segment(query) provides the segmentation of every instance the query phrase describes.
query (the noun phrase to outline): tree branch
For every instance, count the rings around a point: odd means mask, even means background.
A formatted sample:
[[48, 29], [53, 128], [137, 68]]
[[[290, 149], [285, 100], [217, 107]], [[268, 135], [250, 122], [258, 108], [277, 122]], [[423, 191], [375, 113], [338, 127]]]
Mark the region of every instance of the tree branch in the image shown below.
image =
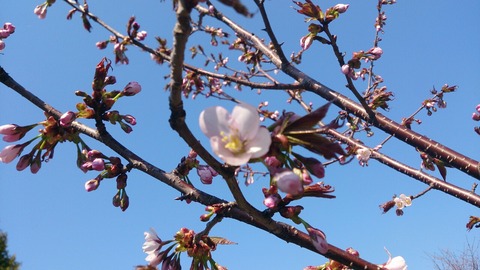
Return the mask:
[[[214, 17], [227, 25], [243, 39], [251, 42], [279, 68], [288, 75], [300, 83], [299, 88], [303, 87], [306, 90], [312, 92], [333, 103], [340, 108], [361, 118], [368, 121], [369, 117], [368, 114], [361, 105], [353, 101], [347, 97], [331, 89], [317, 81], [290, 64], [282, 66], [282, 62], [275, 53], [268, 48], [259, 37], [244, 29], [221, 13], [216, 13]], [[381, 114], [377, 112], [377, 122], [372, 124], [378, 128], [404, 142], [428, 154], [477, 179], [480, 179], [480, 163], [477, 161], [451, 149], [414, 131], [409, 129]], [[208, 14], [208, 11], [203, 7], [197, 5], [197, 11]]]

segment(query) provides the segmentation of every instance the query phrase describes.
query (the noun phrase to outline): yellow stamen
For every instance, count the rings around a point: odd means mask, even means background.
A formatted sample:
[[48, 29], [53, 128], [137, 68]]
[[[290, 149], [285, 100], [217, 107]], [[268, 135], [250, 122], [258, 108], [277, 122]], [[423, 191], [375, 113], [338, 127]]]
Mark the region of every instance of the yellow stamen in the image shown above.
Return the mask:
[[233, 134], [227, 135], [223, 132], [220, 134], [222, 137], [222, 142], [226, 142], [225, 147], [233, 153], [236, 154], [243, 153], [244, 151], [244, 147], [243, 143], [240, 139], [238, 135], [234, 132]]

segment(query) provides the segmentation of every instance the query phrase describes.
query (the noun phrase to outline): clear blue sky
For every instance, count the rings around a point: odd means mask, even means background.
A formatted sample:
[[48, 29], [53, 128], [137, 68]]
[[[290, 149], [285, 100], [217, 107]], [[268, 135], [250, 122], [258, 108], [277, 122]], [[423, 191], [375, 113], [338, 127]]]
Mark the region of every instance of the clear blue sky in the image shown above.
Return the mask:
[[[28, 170], [18, 173], [14, 164], [0, 164], [0, 229], [8, 233], [10, 253], [15, 253], [24, 270], [40, 269], [131, 269], [136, 265], [145, 263], [142, 250], [143, 232], [153, 226], [162, 238], [169, 239], [181, 226], [200, 231], [205, 227], [197, 218], [203, 213], [204, 206], [173, 201], [178, 193], [139, 172], [130, 172], [127, 190], [131, 201], [129, 209], [124, 213], [110, 205], [116, 191], [114, 181], [104, 181], [98, 191], [86, 193], [83, 182], [95, 177], [94, 173], [83, 174], [75, 165], [76, 156], [74, 145], [65, 144], [57, 147], [54, 158], [34, 176]], [[388, 116], [398, 120], [411, 114], [428, 97], [432, 86], [439, 88], [445, 83], [459, 86], [459, 92], [446, 96], [448, 107], [427, 118], [426, 113], [419, 114], [424, 123], [413, 128], [478, 160], [480, 139], [473, 131], [475, 123], [469, 119], [476, 105], [480, 103], [477, 78], [480, 59], [480, 36], [478, 32], [479, 2], [472, 1], [402, 1], [385, 9], [388, 18], [381, 46], [385, 53], [376, 65], [376, 72], [382, 75], [388, 88], [396, 94]], [[464, 226], [470, 215], [480, 215], [478, 209], [434, 190], [412, 204], [401, 218], [391, 213], [382, 215], [377, 206], [395, 194], [415, 194], [424, 189], [425, 185], [391, 170], [372, 160], [368, 167], [360, 167], [354, 162], [346, 166], [328, 166], [324, 181], [336, 188], [334, 200], [305, 200], [303, 218], [326, 233], [330, 243], [342, 248], [355, 247], [365, 259], [379, 264], [388, 259], [383, 248], [387, 247], [394, 256], [401, 255], [406, 259], [410, 269], [432, 269], [429, 255], [445, 249], [459, 252], [468, 241], [479, 240], [477, 229], [467, 233]], [[49, 10], [46, 20], [39, 20], [32, 11], [41, 1], [18, 1], [8, 0], [2, 3], [0, 22], [13, 22], [17, 31], [6, 40], [6, 48], [0, 56], [0, 63], [17, 81], [61, 111], [72, 110], [79, 99], [72, 94], [76, 90], [89, 90], [95, 66], [104, 55], [113, 59], [111, 48], [101, 51], [94, 46], [96, 42], [108, 38], [109, 34], [94, 23], [92, 33], [85, 32], [77, 15], [71, 22], [65, 20], [69, 7], [60, 0]], [[127, 52], [131, 62], [129, 66], [115, 66], [111, 74], [117, 77], [115, 88], [121, 88], [130, 81], [139, 81], [143, 87], [141, 94], [119, 102], [117, 110], [136, 116], [138, 123], [130, 135], [123, 134], [116, 125], [112, 127], [119, 140], [147, 160], [167, 171], [173, 169], [188, 149], [169, 128], [168, 94], [163, 89], [168, 68], [152, 62], [148, 54], [132, 47]], [[319, 265], [327, 260], [323, 257], [279, 240], [263, 232], [231, 220], [224, 220], [211, 233], [235, 241], [239, 245], [219, 247], [213, 255], [219, 263], [233, 269], [301, 269], [308, 265]], [[170, 2], [111, 0], [96, 1], [90, 0], [90, 10], [122, 33], [130, 15], [135, 15], [144, 30], [148, 31], [147, 44], [155, 48], [154, 36], [166, 37], [170, 45], [174, 19]], [[349, 57], [353, 51], [369, 49], [374, 39], [375, 1], [353, 1], [347, 13], [331, 26], [341, 48]], [[287, 54], [299, 50], [299, 38], [307, 33], [303, 17], [292, 10], [293, 2], [284, 0], [266, 1], [274, 28]], [[344, 80], [329, 48], [315, 44], [305, 54], [301, 69], [314, 78], [343, 93], [347, 93]], [[10, 90], [0, 86], [0, 124], [14, 123], [24, 125], [44, 120], [42, 112]], [[237, 98], [256, 104], [267, 99], [272, 109], [300, 110], [293, 105], [286, 105], [287, 96], [279, 92], [258, 94], [247, 89], [240, 93], [232, 89], [225, 89]], [[392, 139], [382, 151], [418, 169], [420, 160], [415, 150]], [[200, 97], [194, 101], [187, 101], [188, 123], [203, 142], [208, 142], [198, 128], [198, 113], [212, 104], [232, 105]], [[266, 186], [266, 179], [259, 179], [251, 186], [241, 188], [256, 207], [262, 207], [261, 187]], [[234, 14], [247, 29], [266, 38], [258, 14], [250, 20]], [[476, 180], [449, 169], [447, 181], [469, 188]], [[202, 187], [205, 191], [230, 200], [222, 179], [214, 179], [213, 185]], [[387, 135], [377, 130], [375, 136], [365, 142], [371, 146], [377, 145]], [[318, 97], [306, 96], [317, 107], [325, 102]], [[109, 155], [113, 153], [86, 138], [88, 143]], [[337, 2], [313, 1], [325, 8]], [[329, 116], [333, 118], [338, 109], [332, 107]], [[279, 76], [280, 81], [290, 83], [291, 79]], [[235, 61], [238, 55], [230, 55], [230, 61]], [[190, 41], [189, 46], [195, 43], [196, 34]], [[359, 82], [357, 86], [360, 90], [365, 85]], [[193, 175], [193, 182], [200, 183]]]

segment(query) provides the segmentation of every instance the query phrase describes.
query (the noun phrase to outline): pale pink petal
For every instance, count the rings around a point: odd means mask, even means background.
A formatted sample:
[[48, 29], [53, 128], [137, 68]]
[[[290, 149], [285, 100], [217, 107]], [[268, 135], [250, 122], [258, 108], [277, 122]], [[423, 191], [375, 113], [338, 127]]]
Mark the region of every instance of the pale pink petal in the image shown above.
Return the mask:
[[260, 157], [264, 155], [268, 152], [271, 142], [271, 137], [269, 131], [264, 127], [260, 127], [255, 137], [250, 141], [246, 144], [247, 151], [250, 155], [251, 153], [251, 158], [256, 158]]
[[242, 140], [247, 141], [252, 139], [256, 136], [259, 126], [260, 120], [257, 111], [254, 107], [244, 103], [241, 103], [234, 107], [232, 113], [231, 118], [233, 122], [231, 127], [234, 127], [238, 129], [239, 135]]
[[220, 136], [220, 132], [225, 132], [228, 134], [230, 133], [228, 123], [230, 117], [228, 112], [225, 108], [218, 106], [214, 106], [216, 107], [212, 107], [205, 109], [207, 110], [202, 111], [199, 117], [199, 124], [202, 131], [206, 136], [210, 138], [214, 136]]

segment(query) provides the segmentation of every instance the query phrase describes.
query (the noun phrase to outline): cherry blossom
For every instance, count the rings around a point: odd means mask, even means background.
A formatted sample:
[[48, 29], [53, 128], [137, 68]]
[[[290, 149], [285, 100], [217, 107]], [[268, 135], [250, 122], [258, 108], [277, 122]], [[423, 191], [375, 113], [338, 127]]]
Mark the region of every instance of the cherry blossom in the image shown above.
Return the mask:
[[253, 158], [260, 158], [268, 152], [271, 142], [271, 138], [268, 130], [264, 127], [259, 126], [260, 121], [256, 109], [249, 105], [242, 103], [234, 107], [231, 115], [225, 108], [217, 106], [208, 108], [201, 112], [199, 119], [200, 128], [206, 136], [210, 138], [211, 147], [216, 155], [226, 163], [233, 166], [239, 166], [246, 163]]
[[371, 155], [371, 151], [369, 149], [365, 148], [361, 148], [356, 151], [356, 157], [359, 161], [359, 164], [362, 166], [368, 165], [368, 160], [369, 160]]
[[388, 261], [385, 263], [378, 266], [382, 267], [387, 270], [407, 270], [407, 267], [406, 262], [404, 258], [400, 256], [395, 256], [397, 257], [392, 258], [390, 253], [389, 251], [385, 249], [389, 257]]

